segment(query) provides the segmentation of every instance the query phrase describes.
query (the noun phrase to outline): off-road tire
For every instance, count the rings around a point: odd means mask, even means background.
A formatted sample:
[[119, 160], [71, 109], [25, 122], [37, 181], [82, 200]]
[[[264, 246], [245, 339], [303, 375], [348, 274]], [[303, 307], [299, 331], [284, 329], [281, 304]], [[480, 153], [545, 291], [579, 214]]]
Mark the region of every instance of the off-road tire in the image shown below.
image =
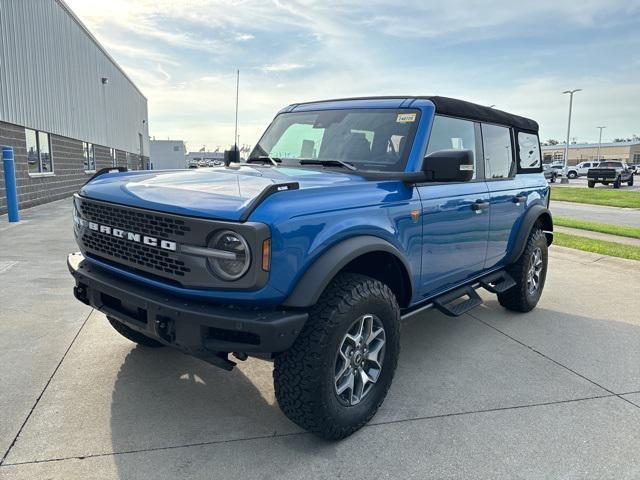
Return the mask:
[[[545, 283], [548, 259], [548, 248], [546, 238], [544, 233], [537, 224], [530, 234], [525, 248], [522, 254], [518, 260], [507, 268], [508, 272], [516, 282], [516, 285], [508, 290], [497, 295], [499, 303], [504, 307], [509, 310], [521, 312], [527, 312], [535, 308], [541, 296]], [[532, 295], [529, 291], [527, 281], [528, 273], [532, 256], [537, 249], [540, 249], [543, 264], [538, 287]]]
[[[400, 311], [396, 298], [388, 286], [379, 281], [360, 274], [341, 273], [331, 282], [311, 311], [308, 320], [292, 347], [275, 358], [273, 375], [276, 398], [284, 414], [296, 424], [324, 439], [335, 440], [347, 437], [362, 427], [373, 417], [385, 398], [395, 373], [400, 349]], [[385, 348], [380, 376], [367, 395], [356, 405], [347, 406], [339, 401], [335, 386], [336, 356], [343, 338], [354, 321], [360, 316], [368, 314], [376, 315], [382, 324], [386, 338]]]
[[593, 181], [588, 181], [588, 188], [594, 188], [595, 186], [595, 182]]
[[619, 189], [621, 186], [621, 179], [619, 176], [613, 183], [613, 188], [615, 189]]
[[164, 345], [162, 343], [152, 339], [130, 328], [112, 317], [107, 316], [108, 321], [112, 325], [114, 329], [124, 337], [133, 342], [146, 347], [155, 348], [163, 347]]

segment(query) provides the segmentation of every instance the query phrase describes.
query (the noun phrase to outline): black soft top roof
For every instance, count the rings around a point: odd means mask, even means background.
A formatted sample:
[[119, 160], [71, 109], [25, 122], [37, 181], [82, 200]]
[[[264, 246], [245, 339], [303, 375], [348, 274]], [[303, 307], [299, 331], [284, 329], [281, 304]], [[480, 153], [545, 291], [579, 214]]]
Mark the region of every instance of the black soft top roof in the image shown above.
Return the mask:
[[539, 129], [537, 122], [528, 118], [512, 114], [493, 108], [457, 99], [437, 96], [419, 97], [428, 99], [432, 101], [436, 108], [436, 112], [446, 115], [499, 124], [537, 133]]
[[365, 97], [334, 99], [329, 100], [300, 103], [296, 105], [353, 100], [399, 99], [426, 99], [431, 101], [435, 105], [437, 113], [473, 120], [498, 124], [537, 133], [539, 129], [537, 122], [528, 118], [512, 114], [493, 108], [458, 99], [439, 96], [378, 96], [374, 97]]

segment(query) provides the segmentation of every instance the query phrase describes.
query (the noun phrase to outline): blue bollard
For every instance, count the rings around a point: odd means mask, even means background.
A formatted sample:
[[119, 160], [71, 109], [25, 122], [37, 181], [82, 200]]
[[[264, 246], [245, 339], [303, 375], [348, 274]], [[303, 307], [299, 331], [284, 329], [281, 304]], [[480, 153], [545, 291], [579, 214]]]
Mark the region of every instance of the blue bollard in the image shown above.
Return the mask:
[[18, 200], [16, 182], [14, 157], [13, 152], [13, 148], [9, 146], [2, 146], [2, 152], [4, 171], [8, 216], [9, 222], [19, 222], [19, 217]]

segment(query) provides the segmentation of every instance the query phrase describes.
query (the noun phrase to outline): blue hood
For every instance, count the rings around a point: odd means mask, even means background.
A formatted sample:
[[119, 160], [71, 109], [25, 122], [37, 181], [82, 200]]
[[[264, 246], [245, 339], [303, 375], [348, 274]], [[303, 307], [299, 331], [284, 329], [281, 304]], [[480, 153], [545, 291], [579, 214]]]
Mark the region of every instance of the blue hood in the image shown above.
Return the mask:
[[271, 184], [277, 183], [298, 182], [301, 189], [333, 186], [337, 184], [360, 183], [365, 181], [362, 177], [329, 170], [320, 170], [281, 167], [277, 168], [242, 166], [238, 168], [210, 168], [183, 170], [147, 171], [105, 174], [90, 182], [81, 188], [80, 195], [88, 198], [164, 212], [217, 219], [237, 221], [253, 199]]

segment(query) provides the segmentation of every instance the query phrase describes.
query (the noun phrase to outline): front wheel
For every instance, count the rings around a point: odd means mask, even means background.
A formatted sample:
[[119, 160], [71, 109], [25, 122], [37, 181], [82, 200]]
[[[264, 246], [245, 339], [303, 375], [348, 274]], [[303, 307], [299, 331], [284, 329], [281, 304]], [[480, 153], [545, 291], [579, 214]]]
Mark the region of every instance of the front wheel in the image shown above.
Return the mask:
[[588, 181], [588, 188], [594, 188], [595, 186], [595, 182], [593, 181]]
[[634, 178], [632, 174], [627, 182], [628, 186], [633, 186], [634, 182]]
[[568, 178], [573, 179], [577, 178], [578, 174], [574, 171], [570, 171], [569, 173], [568, 171]]
[[516, 282], [515, 286], [504, 292], [498, 294], [498, 300], [501, 305], [509, 310], [527, 312], [535, 308], [540, 298], [545, 284], [548, 259], [548, 247], [544, 232], [537, 225], [530, 234], [524, 251], [517, 262], [506, 269]]
[[364, 426], [374, 415], [385, 398], [395, 373], [400, 349], [400, 310], [394, 295], [386, 285], [372, 278], [357, 274], [342, 273], [332, 281], [310, 313], [309, 319], [292, 347], [275, 358], [273, 375], [276, 398], [284, 414], [297, 425], [323, 438], [333, 440], [345, 438]]
[[619, 177], [614, 181], [613, 186], [614, 189], [619, 189], [621, 186], [621, 178]]

